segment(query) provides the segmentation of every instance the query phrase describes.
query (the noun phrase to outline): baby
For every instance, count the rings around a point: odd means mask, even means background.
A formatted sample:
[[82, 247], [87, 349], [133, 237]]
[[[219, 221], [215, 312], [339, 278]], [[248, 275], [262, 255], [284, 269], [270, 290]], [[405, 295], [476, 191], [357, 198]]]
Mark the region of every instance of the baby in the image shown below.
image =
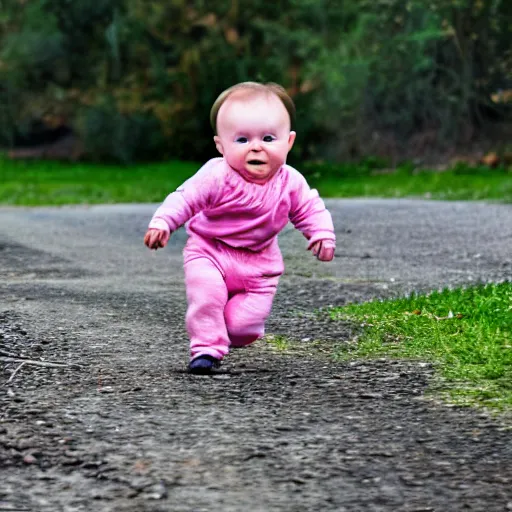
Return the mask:
[[165, 199], [152, 218], [143, 242], [151, 249], [164, 248], [172, 233], [185, 223], [189, 237], [183, 252], [187, 302], [186, 326], [190, 339], [191, 358], [188, 368], [190, 373], [207, 374], [217, 367], [230, 348], [248, 345], [263, 336], [266, 319], [269, 315], [279, 279], [285, 269], [276, 237], [290, 221], [309, 241], [308, 248], [320, 261], [331, 261], [334, 257], [335, 237], [332, 219], [317, 191], [309, 187], [305, 179], [298, 171], [285, 163], [297, 134], [290, 130], [296, 107], [281, 85], [244, 82], [227, 89], [216, 100], [211, 110], [211, 123], [215, 133], [214, 142], [222, 157], [210, 159], [199, 171]]

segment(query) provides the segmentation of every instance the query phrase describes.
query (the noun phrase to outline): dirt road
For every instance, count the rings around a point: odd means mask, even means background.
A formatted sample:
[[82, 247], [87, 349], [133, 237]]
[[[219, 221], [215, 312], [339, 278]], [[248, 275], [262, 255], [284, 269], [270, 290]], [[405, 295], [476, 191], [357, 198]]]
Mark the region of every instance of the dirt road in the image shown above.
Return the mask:
[[[504, 205], [378, 200], [327, 201], [337, 227], [338, 249], [333, 264], [318, 263], [305, 250], [305, 240], [290, 228], [279, 237], [286, 265], [267, 333], [290, 336], [295, 342], [294, 351], [280, 351], [264, 341], [229, 355], [221, 373], [211, 378], [187, 375], [187, 341], [183, 323], [185, 308], [181, 254], [186, 235], [180, 230], [165, 250], [151, 253], [142, 245], [142, 237], [155, 205], [138, 205], [23, 209], [0, 208], [0, 348], [4, 369], [0, 391], [0, 510], [115, 512], [287, 511], [473, 511], [500, 512], [512, 509], [512, 432], [503, 419], [493, 419], [483, 412], [444, 405], [424, 395], [433, 375], [429, 364], [386, 361], [334, 363], [329, 359], [330, 345], [349, 339], [348, 327], [312, 314], [315, 308], [445, 286], [512, 279], [512, 207]], [[8, 359], [12, 355], [63, 365], [45, 368]]]

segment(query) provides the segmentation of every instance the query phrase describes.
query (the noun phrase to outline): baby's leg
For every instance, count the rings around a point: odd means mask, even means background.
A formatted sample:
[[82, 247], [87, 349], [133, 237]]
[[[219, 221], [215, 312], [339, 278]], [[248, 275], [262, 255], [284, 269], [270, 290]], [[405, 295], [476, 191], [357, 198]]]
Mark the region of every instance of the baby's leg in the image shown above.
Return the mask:
[[209, 258], [200, 257], [187, 262], [184, 267], [188, 307], [186, 318], [186, 326], [190, 338], [191, 354], [192, 359], [200, 355], [208, 355], [220, 360], [228, 353], [230, 343], [224, 318], [224, 311], [228, 297], [227, 289], [222, 274]]
[[233, 296], [228, 302], [225, 309], [224, 314], [230, 341], [232, 346], [237, 347], [241, 347], [249, 344], [262, 337], [265, 331], [265, 322], [270, 314], [273, 300], [276, 290], [277, 278], [271, 279], [272, 283], [268, 283], [261, 287], [254, 288], [244, 293], [239, 293]]

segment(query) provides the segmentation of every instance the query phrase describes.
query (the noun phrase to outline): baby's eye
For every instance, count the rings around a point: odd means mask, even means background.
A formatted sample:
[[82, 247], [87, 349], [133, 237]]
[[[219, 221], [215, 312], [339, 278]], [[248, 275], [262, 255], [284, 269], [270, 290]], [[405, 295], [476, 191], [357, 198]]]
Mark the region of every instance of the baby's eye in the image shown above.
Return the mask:
[[235, 142], [243, 144], [247, 143], [248, 141], [247, 137], [239, 137], [237, 138], [236, 138]]
[[266, 142], [271, 142], [275, 140], [275, 138], [271, 135], [266, 135], [263, 137], [263, 141]]

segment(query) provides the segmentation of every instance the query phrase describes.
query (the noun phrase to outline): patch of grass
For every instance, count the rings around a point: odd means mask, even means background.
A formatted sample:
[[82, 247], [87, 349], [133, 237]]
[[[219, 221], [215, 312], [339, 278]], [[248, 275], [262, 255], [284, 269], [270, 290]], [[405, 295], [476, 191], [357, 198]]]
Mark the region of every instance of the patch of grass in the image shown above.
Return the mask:
[[290, 349], [291, 343], [287, 337], [279, 335], [267, 335], [264, 340], [275, 349], [279, 351], [286, 351]]
[[308, 182], [317, 189], [323, 197], [372, 197], [395, 198], [415, 197], [442, 200], [491, 200], [512, 203], [512, 172], [505, 168], [491, 169], [483, 166], [474, 168], [460, 165], [451, 170], [440, 172], [415, 169], [411, 166], [407, 165], [379, 174], [379, 171], [366, 166], [342, 165], [330, 165], [326, 164], [314, 166], [306, 164]]
[[[175, 161], [127, 166], [79, 163], [75, 164], [45, 161], [13, 161], [0, 155], [0, 204], [33, 206], [44, 205], [151, 202], [160, 202], [201, 167], [199, 163]], [[317, 188], [323, 197], [418, 197], [449, 200], [493, 200], [512, 203], [512, 172], [505, 169], [472, 168], [460, 166], [450, 171], [442, 172], [416, 171], [412, 165], [403, 165], [399, 169], [379, 174], [382, 161], [367, 159], [359, 164], [331, 164], [305, 163], [297, 166], [305, 174], [311, 186]]]
[[511, 408], [512, 402], [512, 282], [505, 282], [458, 289], [438, 291], [425, 295], [412, 295], [406, 298], [349, 305], [341, 308], [331, 308], [330, 313], [332, 319], [354, 322], [362, 328], [360, 336], [346, 347], [337, 348], [335, 356], [338, 360], [361, 358], [389, 357], [431, 361], [439, 372], [445, 387], [444, 394], [457, 403], [478, 404], [496, 408]]
[[30, 206], [45, 205], [153, 202], [161, 202], [166, 196], [197, 171], [201, 165], [191, 162], [172, 161], [161, 163], [128, 166], [87, 164], [83, 163], [72, 164], [57, 162], [13, 161], [0, 157], [0, 203], [8, 205], [26, 205]]

